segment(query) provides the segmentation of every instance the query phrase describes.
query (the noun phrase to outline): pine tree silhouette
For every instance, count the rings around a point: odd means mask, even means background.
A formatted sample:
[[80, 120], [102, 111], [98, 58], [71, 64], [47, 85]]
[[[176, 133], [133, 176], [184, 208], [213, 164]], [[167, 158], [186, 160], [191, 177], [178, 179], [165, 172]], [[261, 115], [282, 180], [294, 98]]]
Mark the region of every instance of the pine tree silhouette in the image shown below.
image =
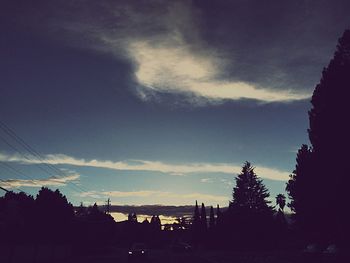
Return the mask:
[[314, 173], [312, 160], [313, 154], [311, 150], [308, 146], [304, 144], [298, 151], [296, 161], [296, 165], [295, 169], [291, 175], [289, 180], [286, 186], [286, 190], [291, 201], [288, 205], [295, 214], [296, 223], [300, 231], [305, 233], [309, 233], [314, 232], [315, 219], [313, 214], [314, 210], [313, 207], [318, 203], [317, 196], [313, 189], [316, 185], [316, 175], [312, 174]]
[[196, 202], [193, 218], [191, 227], [192, 231], [192, 235], [193, 241], [194, 243], [198, 243], [200, 241], [201, 237], [201, 221], [198, 204], [197, 199]]
[[196, 203], [194, 212], [193, 221], [192, 225], [195, 227], [198, 227], [200, 224], [200, 217], [198, 205], [197, 201], [196, 199]]
[[233, 190], [233, 199], [230, 203], [228, 216], [225, 217], [225, 226], [230, 235], [228, 238], [229, 242], [242, 247], [250, 247], [263, 246], [268, 244], [269, 234], [273, 219], [272, 209], [269, 205], [270, 201], [266, 199], [270, 196], [268, 190], [255, 173], [253, 168], [249, 162], [246, 162], [242, 168], [242, 172], [235, 178], [236, 184]]
[[210, 230], [211, 229], [214, 229], [215, 225], [215, 221], [214, 212], [213, 206], [211, 206], [210, 209], [209, 225]]
[[202, 203], [201, 208], [200, 223], [201, 221], [201, 229], [202, 233], [206, 233], [205, 232], [207, 229], [207, 224], [206, 211], [204, 203]]
[[236, 185], [233, 189], [233, 199], [230, 204], [230, 209], [246, 210], [250, 210], [260, 212], [264, 212], [271, 211], [271, 208], [269, 206], [270, 201], [266, 200], [270, 195], [262, 180], [258, 178], [254, 171], [254, 169], [249, 162], [246, 162], [243, 167], [241, 173], [235, 178], [236, 182]]
[[310, 127], [308, 131], [311, 144], [312, 144], [314, 168], [313, 175], [317, 174], [317, 178], [314, 187], [316, 195], [318, 199], [316, 204], [312, 207], [313, 213], [316, 218], [314, 223], [319, 222], [319, 228], [328, 239], [334, 240], [344, 236], [345, 230], [349, 228], [347, 223], [350, 219], [350, 217], [342, 212], [349, 202], [348, 187], [350, 181], [347, 170], [342, 166], [347, 162], [350, 143], [350, 130], [347, 121], [349, 117], [348, 96], [350, 84], [350, 30], [346, 30], [343, 35], [339, 40], [336, 51], [333, 58], [326, 69], [324, 69], [320, 83], [316, 87], [311, 102], [313, 107], [309, 112]]
[[[350, 126], [347, 122], [348, 116], [348, 90], [350, 86], [350, 30], [346, 30], [338, 42], [336, 51], [327, 68], [323, 70], [320, 82], [315, 89], [311, 101], [312, 107], [309, 113], [309, 126], [308, 133], [312, 147], [302, 146], [298, 153], [297, 160], [297, 165], [287, 185], [287, 191], [292, 200], [290, 207], [295, 211], [298, 224], [303, 227], [310, 234], [310, 238], [318, 238], [322, 242], [344, 241], [350, 235], [348, 223], [350, 219], [349, 213], [344, 213], [344, 208], [348, 205], [349, 199], [347, 192], [350, 179], [343, 165], [347, 163], [347, 159], [350, 142]], [[319, 234], [318, 237], [311, 234]]]
[[221, 226], [222, 224], [222, 212], [220, 210], [219, 204], [217, 204], [216, 215], [216, 224], [217, 226]]

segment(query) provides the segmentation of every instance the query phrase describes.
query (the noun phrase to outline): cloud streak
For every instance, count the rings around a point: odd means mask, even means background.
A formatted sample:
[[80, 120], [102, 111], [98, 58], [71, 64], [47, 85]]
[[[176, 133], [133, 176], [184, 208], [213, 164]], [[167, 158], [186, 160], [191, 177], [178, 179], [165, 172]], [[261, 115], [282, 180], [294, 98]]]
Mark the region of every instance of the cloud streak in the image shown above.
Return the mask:
[[67, 183], [75, 181], [79, 179], [80, 175], [76, 173], [65, 176], [53, 176], [48, 178], [42, 179], [12, 179], [4, 180], [0, 181], [0, 185], [4, 187], [11, 188], [28, 187], [32, 187], [53, 186], [63, 186], [67, 185]]
[[[143, 171], [160, 172], [175, 175], [184, 175], [194, 173], [213, 173], [236, 174], [240, 173], [241, 169], [241, 166], [224, 163], [201, 163], [179, 164], [171, 164], [158, 161], [139, 160], [123, 161], [115, 162], [108, 160], [91, 160], [79, 159], [63, 154], [52, 154], [46, 155], [43, 161], [37, 160], [29, 160], [17, 155], [8, 155], [0, 152], [0, 161], [15, 162], [26, 164], [34, 164], [45, 163], [55, 165], [67, 165], [105, 168], [115, 170]], [[277, 169], [260, 166], [256, 166], [256, 173], [263, 178], [272, 180], [287, 181], [290, 172], [281, 171]]]
[[129, 44], [129, 52], [138, 66], [135, 73], [136, 79], [142, 86], [151, 91], [173, 93], [187, 94], [205, 98], [213, 101], [228, 100], [252, 99], [264, 102], [285, 102], [310, 98], [310, 93], [293, 91], [292, 89], [271, 89], [254, 84], [242, 81], [235, 81], [220, 79], [220, 73], [218, 69], [222, 67], [222, 62], [209, 56], [201, 56], [190, 51], [188, 47], [180, 40], [170, 42], [165, 40], [162, 46], [156, 46], [146, 41], [133, 43]]

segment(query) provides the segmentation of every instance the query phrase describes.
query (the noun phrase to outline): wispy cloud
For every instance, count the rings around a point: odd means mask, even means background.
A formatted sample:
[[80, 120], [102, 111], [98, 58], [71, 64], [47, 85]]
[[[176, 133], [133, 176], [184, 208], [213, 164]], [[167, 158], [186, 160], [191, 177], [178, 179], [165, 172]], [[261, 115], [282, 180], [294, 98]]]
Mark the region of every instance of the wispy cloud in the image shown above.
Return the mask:
[[[226, 100], [252, 99], [264, 102], [285, 102], [309, 98], [312, 93], [294, 90], [286, 84], [277, 85], [273, 83], [273, 88], [268, 84], [262, 84], [258, 81], [250, 82], [234, 69], [243, 61], [231, 61], [227, 63], [227, 57], [236, 58], [235, 50], [211, 47], [201, 36], [201, 31], [206, 18], [202, 16], [201, 11], [189, 1], [153, 1], [141, 2], [127, 1], [117, 4], [107, 1], [101, 1], [98, 9], [103, 15], [103, 19], [90, 19], [97, 15], [94, 10], [83, 6], [78, 15], [69, 8], [63, 12], [57, 12], [54, 25], [60, 27], [69, 35], [68, 39], [71, 43], [82, 45], [85, 49], [88, 44], [92, 49], [110, 53], [118, 59], [125, 59], [133, 63], [132, 74], [139, 85], [137, 90], [140, 97], [146, 100], [151, 99], [160, 94], [182, 94], [191, 101], [220, 103]], [[267, 72], [266, 64], [271, 62], [265, 60], [261, 68], [254, 71], [264, 71], [267, 75], [276, 77], [277, 68], [273, 66], [273, 72]], [[253, 66], [248, 70], [253, 72]], [[64, 17], [63, 21], [57, 22]]]
[[213, 178], [203, 178], [199, 180], [203, 183], [212, 183], [216, 180]]
[[172, 41], [168, 39], [162, 42], [162, 45], [155, 45], [145, 41], [130, 43], [129, 47], [129, 52], [137, 64], [137, 68], [135, 75], [138, 82], [144, 87], [152, 91], [172, 93], [179, 93], [193, 95], [216, 101], [225, 100], [253, 99], [265, 102], [282, 102], [305, 99], [310, 97], [311, 93], [298, 92], [287, 87], [281, 87], [281, 89], [273, 89], [266, 87], [262, 87], [255, 84], [242, 81], [235, 81], [220, 79], [220, 74], [219, 69], [223, 66], [221, 61], [215, 59], [211, 56], [202, 56], [191, 51], [187, 45], [179, 39]]
[[[0, 161], [13, 162], [17, 162], [25, 164], [31, 164], [46, 163], [54, 165], [64, 164], [65, 165], [82, 166], [104, 168], [116, 170], [145, 171], [149, 171], [166, 173], [174, 175], [184, 175], [192, 173], [214, 173], [237, 174], [241, 172], [241, 165], [236, 165], [224, 163], [203, 163], [171, 164], [158, 161], [136, 160], [115, 162], [108, 160], [91, 160], [79, 159], [62, 154], [52, 154], [46, 155], [43, 161], [37, 160], [29, 160], [17, 155], [11, 155], [0, 153]], [[284, 181], [288, 179], [289, 172], [277, 170], [278, 169], [261, 166], [256, 166], [255, 172], [263, 178], [274, 180], [280, 180]]]
[[216, 177], [214, 178], [204, 178], [200, 179], [200, 182], [203, 183], [215, 184], [219, 184], [224, 185], [225, 188], [232, 188], [233, 184], [232, 179], [231, 180], [224, 178], [220, 178]]
[[79, 179], [80, 175], [76, 173], [72, 174], [70, 174], [66, 176], [56, 176], [58, 177], [53, 176], [48, 178], [40, 179], [9, 179], [0, 181], [0, 185], [7, 188], [29, 187], [33, 187], [52, 186], [65, 186], [67, 183], [75, 181]]

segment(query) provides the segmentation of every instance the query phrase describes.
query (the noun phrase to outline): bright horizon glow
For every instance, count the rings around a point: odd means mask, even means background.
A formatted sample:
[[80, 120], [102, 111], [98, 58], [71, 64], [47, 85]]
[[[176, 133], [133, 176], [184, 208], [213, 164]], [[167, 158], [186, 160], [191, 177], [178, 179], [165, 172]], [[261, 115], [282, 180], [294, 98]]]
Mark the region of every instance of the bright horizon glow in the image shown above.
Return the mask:
[[[111, 212], [110, 214], [114, 219], [116, 222], [128, 220], [128, 215], [124, 213], [116, 212]], [[169, 216], [159, 215], [162, 225], [165, 224], [171, 224], [177, 222], [176, 219], [176, 217]], [[150, 221], [152, 217], [151, 215], [137, 214], [137, 218], [138, 222], [143, 222], [146, 218], [150, 223]]]

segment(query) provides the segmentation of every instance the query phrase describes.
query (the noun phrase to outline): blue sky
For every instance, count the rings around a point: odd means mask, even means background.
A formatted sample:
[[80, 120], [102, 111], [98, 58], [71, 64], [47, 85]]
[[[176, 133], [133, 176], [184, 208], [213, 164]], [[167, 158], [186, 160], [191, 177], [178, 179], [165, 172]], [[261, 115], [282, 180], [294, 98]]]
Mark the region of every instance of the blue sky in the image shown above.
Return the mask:
[[[248, 160], [256, 167], [256, 173], [263, 178], [273, 197], [283, 192], [288, 175], [294, 168], [296, 151], [301, 144], [308, 143], [307, 135], [309, 102], [312, 92], [335, 49], [337, 39], [349, 24], [349, 4], [345, 1], [270, 1], [266, 4], [254, 1], [109, 1], [98, 1], [24, 1], [4, 1], [2, 5], [0, 55], [0, 103], [1, 121], [8, 125], [26, 142], [41, 154], [41, 160], [30, 155], [4, 131], [0, 131], [0, 173], [3, 187], [23, 190], [34, 195], [42, 184], [59, 189], [74, 203], [104, 203], [109, 196], [114, 204], [193, 204], [196, 199], [209, 205], [227, 205], [230, 199], [235, 176], [244, 162]], [[50, 170], [43, 163], [50, 164]]]

